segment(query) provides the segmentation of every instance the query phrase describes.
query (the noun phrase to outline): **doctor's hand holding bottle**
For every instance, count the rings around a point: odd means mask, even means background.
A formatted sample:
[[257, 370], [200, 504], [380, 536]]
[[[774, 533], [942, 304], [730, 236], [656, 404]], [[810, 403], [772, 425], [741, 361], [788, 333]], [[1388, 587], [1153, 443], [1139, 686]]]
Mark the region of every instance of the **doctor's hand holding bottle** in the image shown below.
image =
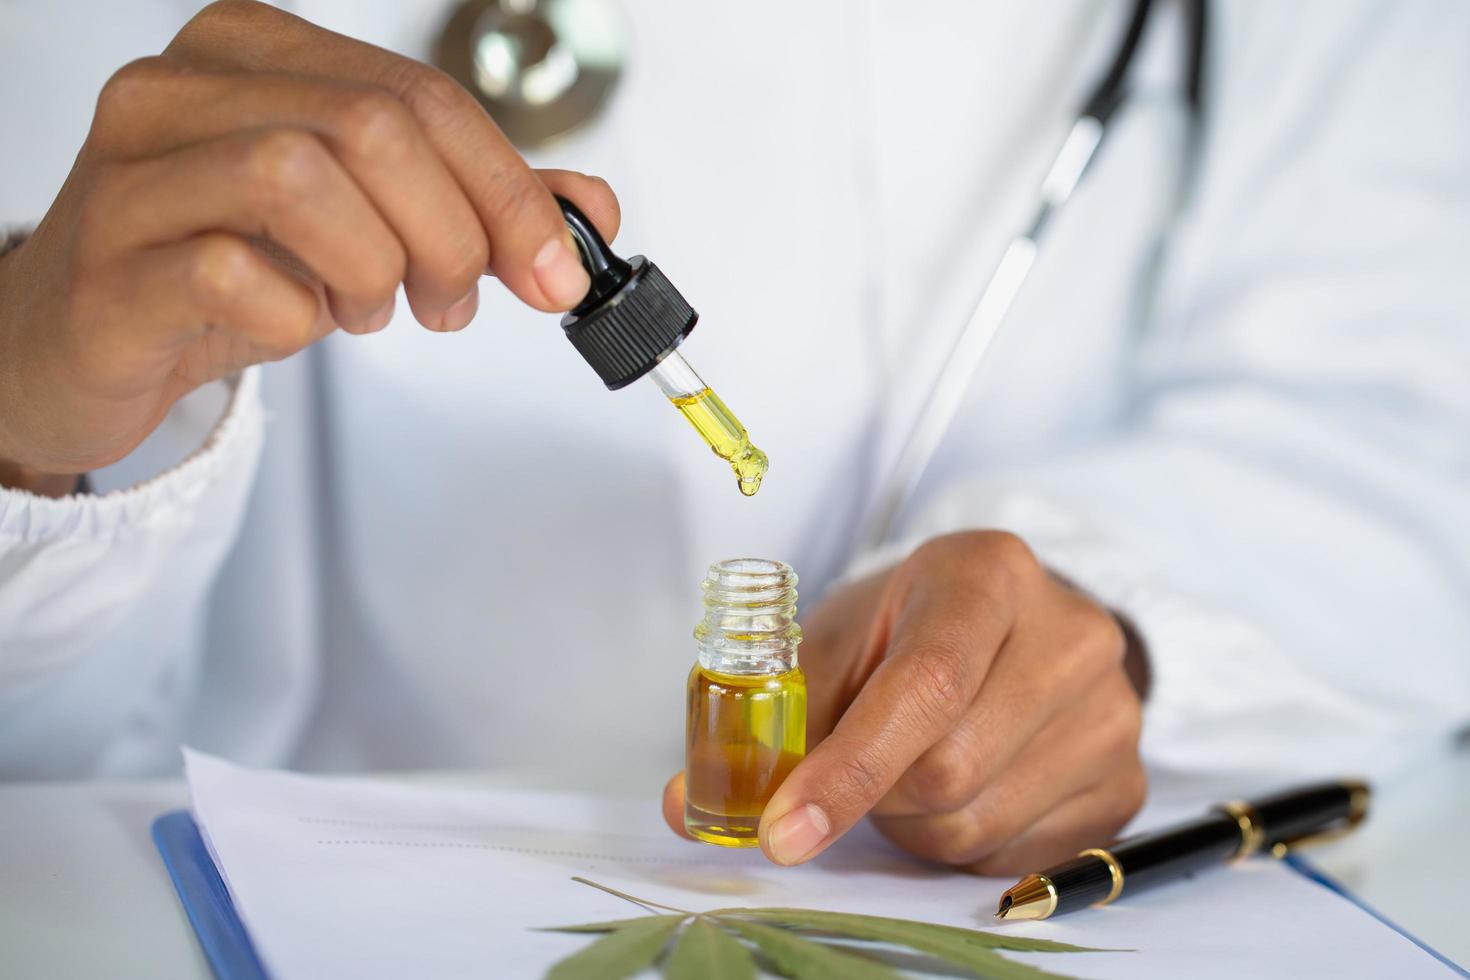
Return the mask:
[[77, 475], [121, 459], [151, 432], [184, 393], [257, 362], [284, 358], [337, 329], [366, 334], [388, 325], [400, 282], [416, 320], [433, 331], [461, 330], [476, 314], [479, 277], [490, 271], [527, 304], [546, 311], [568, 310], [590, 287], [552, 193], [572, 198], [610, 239], [620, 223], [617, 200], [606, 183], [579, 173], [530, 170], [471, 95], [444, 74], [417, 62], [326, 30], [264, 4], [227, 0], [208, 7], [186, 25], [162, 55], [129, 64], [111, 78], [100, 95], [91, 131], [61, 192], [31, 238], [0, 261], [0, 484], [59, 496], [75, 488]]
[[[766, 806], [760, 825], [760, 846], [778, 864], [797, 864], [814, 857], [868, 814], [887, 837], [912, 854], [986, 874], [1024, 873], [1110, 839], [1142, 805], [1147, 784], [1139, 753], [1141, 694], [1147, 683], [1142, 655], [1110, 612], [1046, 572], [1020, 538], [1001, 532], [966, 532], [932, 539], [894, 569], [837, 590], [806, 619], [800, 656], [809, 689], [808, 756], [794, 769]], [[672, 828], [684, 833], [683, 774], [667, 786], [663, 811]]]

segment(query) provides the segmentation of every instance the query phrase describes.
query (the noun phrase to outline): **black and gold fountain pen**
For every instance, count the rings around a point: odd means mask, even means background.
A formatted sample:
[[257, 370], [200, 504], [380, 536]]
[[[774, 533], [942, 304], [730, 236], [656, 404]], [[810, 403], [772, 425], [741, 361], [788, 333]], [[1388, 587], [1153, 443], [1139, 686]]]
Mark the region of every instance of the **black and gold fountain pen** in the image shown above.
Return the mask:
[[1076, 858], [1039, 874], [1028, 875], [1003, 894], [996, 916], [1003, 919], [1041, 919], [1087, 907], [1110, 904], [1126, 891], [1132, 893], [1226, 860], [1247, 857], [1264, 849], [1282, 857], [1288, 847], [1350, 830], [1366, 817], [1370, 793], [1366, 784], [1354, 781], [1341, 781], [1302, 787], [1248, 803], [1240, 801], [1215, 806], [1208, 816], [1155, 833], [1129, 838], [1109, 847], [1084, 850]]

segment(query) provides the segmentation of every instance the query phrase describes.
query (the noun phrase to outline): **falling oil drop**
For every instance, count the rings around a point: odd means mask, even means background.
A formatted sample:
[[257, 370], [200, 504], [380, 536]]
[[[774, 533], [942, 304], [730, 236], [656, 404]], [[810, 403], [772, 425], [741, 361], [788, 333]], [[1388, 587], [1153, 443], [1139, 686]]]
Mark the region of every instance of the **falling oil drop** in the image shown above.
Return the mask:
[[739, 491], [747, 497], [754, 496], [760, 488], [769, 465], [767, 456], [751, 443], [745, 428], [717, 395], [710, 388], [706, 388], [692, 395], [673, 397], [671, 401], [694, 427], [716, 455], [729, 462], [736, 476]]

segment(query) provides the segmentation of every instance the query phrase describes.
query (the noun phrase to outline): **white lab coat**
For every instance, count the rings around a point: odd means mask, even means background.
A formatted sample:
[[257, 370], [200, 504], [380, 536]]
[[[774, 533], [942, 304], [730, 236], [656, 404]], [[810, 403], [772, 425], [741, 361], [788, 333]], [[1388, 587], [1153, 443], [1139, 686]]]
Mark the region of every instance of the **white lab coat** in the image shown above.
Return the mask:
[[[0, 490], [0, 776], [46, 778], [174, 772], [181, 741], [249, 763], [338, 768], [541, 767], [574, 773], [668, 771], [678, 763], [698, 580], [710, 560], [748, 554], [786, 559], [805, 575], [806, 606], [857, 558], [843, 552], [860, 508], [891, 463], [926, 385], [1032, 196], [1082, 94], [1111, 52], [1127, 9], [1121, 2], [698, 4], [636, 0], [630, 68], [605, 117], [532, 161], [605, 175], [624, 203], [623, 250], [652, 255], [703, 314], [683, 352], [742, 417], [773, 462], [765, 490], [749, 501], [649, 384], [610, 395], [564, 341], [554, 317], [526, 310], [489, 279], [473, 327], [445, 337], [420, 330], [405, 313], [380, 336], [333, 336], [310, 353], [196, 393], [139, 452], [95, 477], [97, 495], [51, 500]], [[1470, 59], [1470, 7], [1457, 1], [1264, 3], [1214, 3], [1207, 129], [1193, 194], [1171, 230], [1185, 120], [1177, 99], [1180, 41], [1172, 10], [1148, 37], [1133, 100], [1047, 245], [906, 518], [905, 541], [973, 526], [1014, 529], [1056, 570], [1133, 618], [1146, 639], [1155, 676], [1143, 737], [1149, 764], [1248, 782], [1385, 768], [1446, 738], [1470, 716]], [[0, 221], [36, 221], [65, 176], [104, 78], [125, 61], [160, 49], [190, 13], [189, 4], [32, 4], [0, 6]], [[293, 9], [329, 27], [424, 57], [446, 6], [307, 0]]]

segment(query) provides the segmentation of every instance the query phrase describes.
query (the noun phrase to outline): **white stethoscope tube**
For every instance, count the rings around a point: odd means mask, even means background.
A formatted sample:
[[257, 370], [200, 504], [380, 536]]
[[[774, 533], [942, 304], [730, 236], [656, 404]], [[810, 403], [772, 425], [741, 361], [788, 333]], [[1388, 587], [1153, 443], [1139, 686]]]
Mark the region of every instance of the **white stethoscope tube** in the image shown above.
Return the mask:
[[859, 537], [860, 553], [877, 547], [887, 540], [906, 502], [910, 498], [958, 411], [973, 376], [1033, 266], [1042, 236], [1053, 214], [1066, 203], [1095, 155], [1104, 131], [1104, 123], [1090, 115], [1077, 118], [1040, 186], [1038, 205], [1029, 228], [1009, 243], [929, 390], [895, 464], [867, 512]]

